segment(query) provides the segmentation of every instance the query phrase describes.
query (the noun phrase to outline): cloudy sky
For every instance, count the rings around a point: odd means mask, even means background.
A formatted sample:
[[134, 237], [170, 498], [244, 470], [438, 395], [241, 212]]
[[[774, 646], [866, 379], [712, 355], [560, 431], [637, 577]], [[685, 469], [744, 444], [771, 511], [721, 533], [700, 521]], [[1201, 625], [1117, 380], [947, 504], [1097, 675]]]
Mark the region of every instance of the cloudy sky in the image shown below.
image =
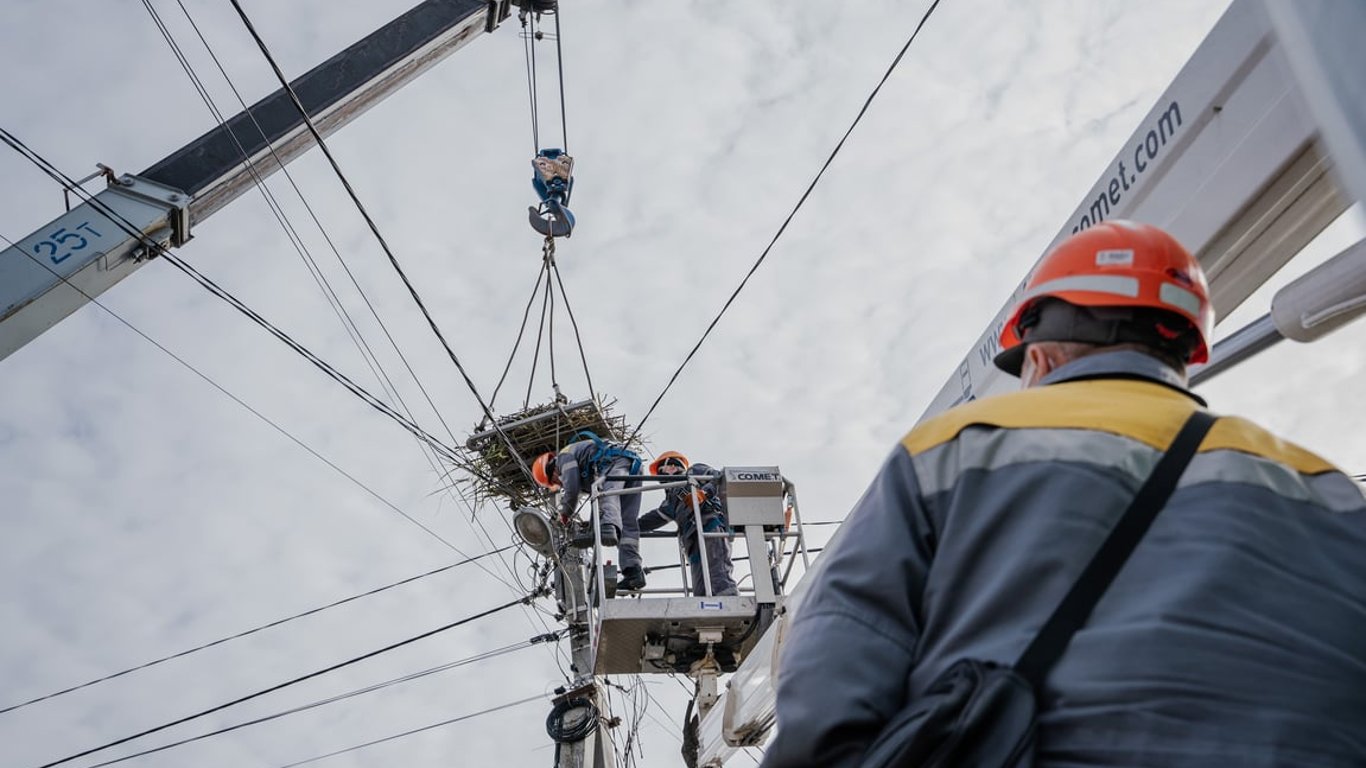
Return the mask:
[[[0, 364], [0, 708], [295, 614], [510, 543], [500, 508], [481, 508], [476, 523], [409, 436], [165, 263], [152, 263], [103, 296], [106, 307], [354, 478], [349, 479], [99, 308], [87, 307]], [[644, 428], [654, 450], [676, 449], [712, 464], [777, 464], [797, 484], [807, 520], [839, 520], [894, 442], [916, 419], [1226, 6], [1228, 0], [945, 0], [784, 237]], [[788, 213], [928, 4], [872, 0], [837, 3], [573, 0], [562, 19], [570, 151], [577, 158], [576, 233], [558, 252], [595, 385], [637, 422]], [[521, 42], [514, 23], [476, 41], [332, 137], [333, 151], [486, 399], [497, 382], [539, 268], [539, 238], [525, 226], [532, 144]], [[270, 686], [513, 600], [527, 559], [465, 566], [99, 685], [0, 715], [0, 752], [6, 765], [37, 766]], [[0, 32], [0, 124], [75, 177], [103, 162], [122, 172], [139, 172], [215, 124], [140, 1], [9, 0]], [[544, 694], [564, 681], [556, 654], [539, 645], [131, 762], [138, 766], [282, 766], [385, 736]], [[1357, 473], [1366, 472], [1366, 440], [1358, 420], [1366, 323], [1305, 348], [1287, 342], [1202, 390], [1218, 410], [1251, 416]], [[200, 225], [180, 255], [359, 382], [379, 386], [256, 190]], [[290, 166], [295, 179], [458, 439], [479, 420], [480, 410], [316, 151]], [[103, 754], [104, 760], [518, 643], [554, 625], [538, 612], [512, 610]], [[318, 762], [340, 766], [550, 765], [553, 757], [540, 700]], [[288, 75], [296, 76], [409, 7], [411, 0], [243, 2]], [[0, 155], [0, 236], [21, 239], [62, 212], [61, 189], [8, 149]], [[226, 0], [184, 0], [239, 89], [253, 102], [276, 84]], [[676, 680], [657, 678], [641, 729], [639, 766], [675, 766], [684, 696]], [[287, 182], [269, 184], [374, 348], [384, 339]], [[236, 103], [175, 2], [153, 1], [225, 113]], [[1274, 287], [1362, 235], [1355, 209], [1272, 283]], [[562, 315], [556, 340], [559, 382], [572, 399], [588, 392]], [[380, 358], [427, 429], [445, 431], [390, 350]], [[531, 363], [523, 354], [495, 408], [502, 414], [521, 406]], [[1225, 324], [1224, 332], [1265, 313], [1270, 295], [1259, 292]], [[552, 395], [545, 370], [532, 386], [533, 402]]]

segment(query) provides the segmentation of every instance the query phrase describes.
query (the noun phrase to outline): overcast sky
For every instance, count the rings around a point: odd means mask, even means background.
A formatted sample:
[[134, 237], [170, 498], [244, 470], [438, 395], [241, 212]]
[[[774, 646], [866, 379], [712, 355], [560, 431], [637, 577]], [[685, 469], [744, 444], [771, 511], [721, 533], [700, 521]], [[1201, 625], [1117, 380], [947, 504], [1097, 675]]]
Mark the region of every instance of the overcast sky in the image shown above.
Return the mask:
[[[109, 308], [362, 483], [352, 482], [97, 307], [87, 307], [0, 364], [0, 708], [452, 563], [462, 555], [400, 515], [399, 510], [471, 556], [511, 541], [499, 507], [478, 510], [481, 531], [408, 435], [165, 263], [152, 263], [103, 296]], [[644, 428], [654, 450], [675, 449], [712, 464], [777, 464], [797, 485], [807, 520], [840, 520], [893, 443], [908, 429], [1227, 5], [1226, 0], [945, 0], [783, 239]], [[927, 2], [649, 2], [572, 0], [562, 20], [570, 152], [577, 158], [576, 233], [559, 247], [559, 262], [596, 386], [635, 424], [782, 221], [924, 11]], [[522, 46], [515, 22], [478, 39], [332, 137], [335, 154], [486, 399], [497, 382], [539, 267], [539, 239], [525, 224], [532, 148]], [[0, 123], [74, 177], [101, 163], [136, 173], [215, 125], [140, 1], [9, 0], [0, 32]], [[0, 715], [3, 763], [33, 767], [284, 681], [501, 604], [517, 596], [504, 565], [468, 566], [69, 695]], [[133, 766], [273, 767], [548, 692], [564, 681], [554, 653], [538, 646], [129, 763]], [[1366, 324], [1358, 323], [1308, 348], [1287, 342], [1202, 390], [1217, 410], [1250, 416], [1357, 473], [1366, 472], [1366, 440], [1359, 420]], [[366, 387], [379, 386], [256, 190], [200, 225], [179, 254]], [[480, 419], [479, 409], [319, 154], [312, 151], [290, 170], [458, 439]], [[506, 646], [544, 632], [554, 621], [515, 609], [104, 754], [106, 759]], [[319, 762], [331, 766], [551, 765], [542, 700]], [[409, 7], [412, 0], [243, 2], [288, 75], [293, 78]], [[236, 85], [252, 102], [275, 88], [273, 77], [226, 0], [185, 0]], [[62, 212], [61, 189], [9, 150], [0, 154], [0, 234], [17, 241]], [[642, 766], [676, 766], [682, 686], [664, 676], [646, 682], [655, 699], [641, 727]], [[384, 340], [285, 179], [269, 183], [373, 347]], [[175, 2], [153, 0], [225, 113], [239, 109]], [[1272, 282], [1272, 288], [1362, 235], [1355, 210]], [[588, 394], [563, 315], [555, 334], [559, 382], [570, 398]], [[391, 351], [380, 356], [426, 428], [444, 431]], [[495, 407], [502, 414], [521, 407], [531, 362], [523, 353]], [[1267, 311], [1265, 290], [1220, 328], [1227, 331]], [[531, 400], [552, 396], [544, 366]], [[660, 544], [646, 560], [667, 563], [671, 550]]]

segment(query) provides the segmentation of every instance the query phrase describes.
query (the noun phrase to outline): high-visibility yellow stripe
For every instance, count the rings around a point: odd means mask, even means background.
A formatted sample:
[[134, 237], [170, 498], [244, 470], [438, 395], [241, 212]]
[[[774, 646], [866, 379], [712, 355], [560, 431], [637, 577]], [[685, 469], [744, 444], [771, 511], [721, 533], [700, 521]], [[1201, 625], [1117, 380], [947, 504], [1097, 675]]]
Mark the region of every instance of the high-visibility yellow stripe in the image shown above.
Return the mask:
[[[920, 424], [902, 440], [902, 445], [914, 456], [954, 439], [961, 430], [971, 425], [984, 425], [1010, 429], [1088, 429], [1132, 438], [1160, 450], [1165, 449], [1196, 405], [1191, 399], [1168, 387], [1154, 383], [1121, 379], [1104, 379], [1061, 383], [979, 400], [956, 407]], [[1234, 450], [1271, 459], [1308, 475], [1337, 470], [1333, 465], [1301, 447], [1282, 440], [1249, 421], [1236, 417], [1221, 417], [1202, 444], [1199, 451]]]

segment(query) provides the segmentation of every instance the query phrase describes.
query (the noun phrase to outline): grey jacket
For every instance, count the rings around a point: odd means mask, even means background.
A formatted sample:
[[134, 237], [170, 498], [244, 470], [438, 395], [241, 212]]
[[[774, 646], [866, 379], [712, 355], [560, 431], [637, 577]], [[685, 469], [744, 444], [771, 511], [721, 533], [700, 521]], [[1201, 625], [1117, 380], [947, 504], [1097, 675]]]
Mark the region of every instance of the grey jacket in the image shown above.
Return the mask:
[[[641, 515], [639, 519], [640, 530], [649, 531], [657, 529], [672, 522], [677, 524], [679, 537], [683, 537], [690, 552], [696, 549], [694, 512], [690, 499], [684, 498], [683, 487], [666, 490], [664, 500], [654, 509]], [[714, 517], [724, 517], [724, 512], [719, 499], [715, 480], [700, 481], [699, 487], [707, 494], [707, 501], [701, 505], [700, 511], [705, 525], [707, 520]], [[706, 464], [699, 463], [690, 465], [687, 474], [692, 476], [716, 474], [717, 470]]]
[[[953, 662], [965, 656], [1011, 664], [1062, 598], [1197, 402], [1178, 386], [1171, 370], [1136, 352], [1118, 352], [1084, 358], [1057, 370], [1038, 388], [969, 403], [920, 424], [894, 450], [823, 556], [787, 633], [778, 680], [778, 730], [762, 765], [773, 768], [856, 766], [883, 724]], [[1052, 672], [1040, 696], [1037, 764], [1043, 768], [1094, 766], [1360, 766], [1366, 764], [1366, 502], [1358, 486], [1324, 460], [1241, 419], [1226, 416], [1214, 425], [1169, 502]]]

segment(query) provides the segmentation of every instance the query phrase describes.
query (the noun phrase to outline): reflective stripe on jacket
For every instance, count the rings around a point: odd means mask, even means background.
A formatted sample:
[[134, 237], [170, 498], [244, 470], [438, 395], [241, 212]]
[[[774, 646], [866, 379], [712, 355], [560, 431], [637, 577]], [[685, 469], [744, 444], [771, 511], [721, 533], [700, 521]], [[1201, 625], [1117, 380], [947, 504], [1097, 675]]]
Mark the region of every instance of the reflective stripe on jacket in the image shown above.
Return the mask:
[[[786, 635], [778, 683], [778, 730], [763, 764], [772, 768], [855, 766], [883, 723], [960, 657], [1013, 663], [1094, 552], [1194, 407], [1194, 397], [1171, 386], [1170, 371], [1135, 351], [1085, 357], [1054, 372], [1041, 387], [966, 404], [920, 424], [892, 453], [821, 559]], [[1169, 502], [1052, 672], [1041, 696], [1037, 764], [1043, 768], [1091, 766], [1359, 766], [1366, 762], [1366, 500], [1355, 483], [1320, 458], [1240, 418], [1224, 417], [1213, 427]]]

